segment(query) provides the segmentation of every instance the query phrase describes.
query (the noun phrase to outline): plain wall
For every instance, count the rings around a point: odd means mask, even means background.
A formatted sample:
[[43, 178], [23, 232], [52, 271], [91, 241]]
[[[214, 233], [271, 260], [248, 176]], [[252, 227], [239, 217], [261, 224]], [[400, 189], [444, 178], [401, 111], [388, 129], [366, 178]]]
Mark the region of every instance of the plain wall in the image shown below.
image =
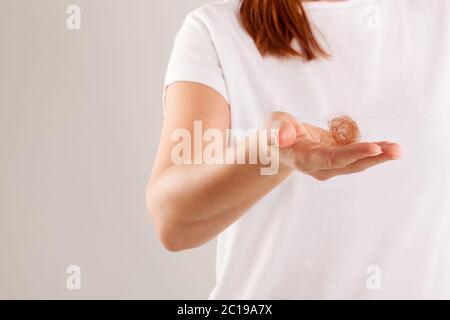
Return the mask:
[[[162, 121], [162, 96], [163, 78], [175, 35], [187, 13], [208, 1], [197, 0], [0, 0], [0, 289], [0, 298], [75, 299], [111, 298], [138, 299], [207, 298], [214, 284], [215, 244], [190, 252], [175, 254], [166, 252], [157, 240], [151, 220], [145, 208], [145, 190], [159, 138]], [[78, 31], [69, 31], [66, 26], [66, 8], [72, 4], [80, 5], [82, 14], [82, 28]], [[71, 291], [66, 288], [66, 268], [70, 265], [80, 265], [82, 272], [82, 290]]]

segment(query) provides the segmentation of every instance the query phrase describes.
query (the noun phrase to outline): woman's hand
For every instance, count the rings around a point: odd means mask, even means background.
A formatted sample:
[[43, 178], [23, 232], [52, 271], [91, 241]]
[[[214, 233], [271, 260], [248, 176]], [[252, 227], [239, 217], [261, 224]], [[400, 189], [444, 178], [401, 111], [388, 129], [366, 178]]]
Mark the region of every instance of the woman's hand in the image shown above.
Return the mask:
[[329, 131], [307, 124], [302, 123], [289, 114], [281, 112], [271, 114], [268, 125], [269, 129], [279, 129], [279, 133], [276, 141], [272, 141], [280, 146], [280, 160], [286, 166], [294, 170], [300, 171], [322, 181], [328, 180], [336, 176], [352, 174], [362, 172], [368, 169], [386, 162], [399, 159], [402, 155], [401, 147], [397, 144], [388, 142], [377, 142], [371, 143], [367, 142], [350, 144], [345, 146], [338, 145]]
[[322, 181], [338, 175], [358, 172], [387, 161], [399, 158], [401, 154], [399, 145], [384, 143], [360, 143], [343, 147], [336, 144], [328, 131], [302, 123], [288, 114], [275, 112], [270, 119], [269, 128], [279, 128], [279, 138], [273, 141], [280, 146], [281, 168], [276, 175], [261, 175], [261, 165], [238, 164], [226, 165], [175, 165], [170, 157], [175, 144], [171, 138], [173, 131], [182, 128], [189, 130], [191, 137], [195, 135], [194, 121], [202, 120], [204, 131], [211, 128], [218, 129], [226, 136], [226, 132], [230, 127], [230, 111], [227, 102], [215, 91], [207, 86], [188, 82], [179, 82], [168, 87], [166, 98], [166, 115], [159, 148], [147, 193], [148, 207], [154, 219], [156, 229], [162, 242], [169, 251], [177, 251], [189, 249], [203, 245], [215, 237], [243, 216], [246, 212], [286, 179], [297, 169]]

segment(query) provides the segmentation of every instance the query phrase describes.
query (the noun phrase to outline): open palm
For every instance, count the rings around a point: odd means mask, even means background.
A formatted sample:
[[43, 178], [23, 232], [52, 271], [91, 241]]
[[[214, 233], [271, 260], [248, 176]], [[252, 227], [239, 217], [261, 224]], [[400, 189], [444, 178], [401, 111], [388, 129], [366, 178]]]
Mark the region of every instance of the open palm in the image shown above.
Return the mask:
[[323, 181], [337, 176], [358, 173], [373, 167], [390, 161], [397, 160], [401, 157], [402, 153], [401, 147], [397, 144], [389, 142], [363, 142], [350, 144], [344, 146], [337, 144], [330, 131], [308, 124], [302, 123], [288, 113], [276, 112], [271, 115], [268, 126], [279, 129], [278, 141], [276, 141], [280, 148], [280, 159], [282, 163], [292, 169], [297, 170], [312, 176], [317, 179]]

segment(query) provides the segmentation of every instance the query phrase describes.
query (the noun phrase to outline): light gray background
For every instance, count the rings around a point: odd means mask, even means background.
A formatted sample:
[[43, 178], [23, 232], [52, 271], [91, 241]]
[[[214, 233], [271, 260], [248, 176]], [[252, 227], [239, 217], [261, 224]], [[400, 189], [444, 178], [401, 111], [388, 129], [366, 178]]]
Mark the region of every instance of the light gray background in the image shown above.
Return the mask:
[[[198, 0], [0, 0], [0, 298], [77, 299], [110, 298], [139, 299], [206, 298], [214, 285], [215, 244], [188, 253], [172, 254], [165, 252], [157, 241], [150, 218], [145, 209], [144, 193], [158, 141], [162, 118], [161, 98], [164, 73], [175, 34], [187, 12], [208, 1]], [[71, 4], [80, 5], [82, 12], [82, 31], [69, 31], [66, 27], [66, 7]], [[66, 287], [66, 267], [74, 264], [82, 267], [82, 291], [69, 291]]]

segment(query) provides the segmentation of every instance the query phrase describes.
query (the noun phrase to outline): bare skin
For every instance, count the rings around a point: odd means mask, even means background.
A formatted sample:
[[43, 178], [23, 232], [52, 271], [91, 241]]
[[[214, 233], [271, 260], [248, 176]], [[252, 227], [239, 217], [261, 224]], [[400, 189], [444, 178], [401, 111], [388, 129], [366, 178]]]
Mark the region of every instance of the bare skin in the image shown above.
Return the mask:
[[260, 172], [261, 165], [187, 165], [175, 166], [171, 160], [171, 151], [175, 144], [171, 139], [171, 134], [175, 129], [184, 128], [194, 134], [194, 121], [202, 120], [204, 130], [211, 128], [218, 129], [224, 133], [230, 126], [230, 111], [227, 103], [222, 96], [212, 89], [200, 84], [188, 82], [179, 82], [172, 85], [167, 89], [166, 104], [166, 115], [159, 148], [147, 192], [147, 204], [155, 222], [160, 239], [167, 249], [174, 252], [195, 248], [206, 244], [245, 214], [254, 205], [292, 174], [308, 174], [321, 182], [338, 176], [358, 173], [401, 157], [401, 149], [398, 144], [387, 142], [365, 142], [342, 146], [336, 144], [330, 132], [309, 124], [302, 123], [289, 114], [278, 112], [271, 114], [267, 127], [279, 129], [278, 144], [280, 148], [281, 167], [277, 175], [263, 176]]

